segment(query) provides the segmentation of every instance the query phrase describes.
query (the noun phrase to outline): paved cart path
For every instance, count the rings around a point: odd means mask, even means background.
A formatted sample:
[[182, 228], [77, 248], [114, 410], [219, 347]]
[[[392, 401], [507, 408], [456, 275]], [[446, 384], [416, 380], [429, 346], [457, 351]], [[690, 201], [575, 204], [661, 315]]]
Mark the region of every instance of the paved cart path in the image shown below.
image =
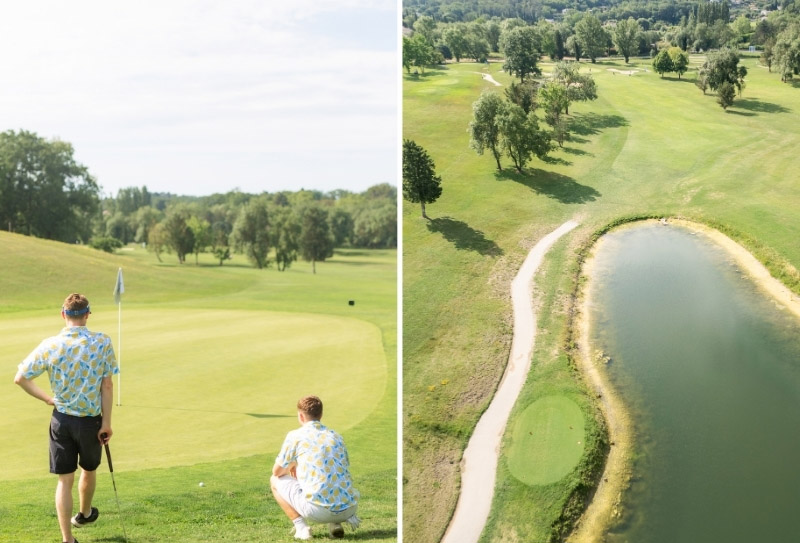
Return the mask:
[[571, 219], [540, 240], [531, 250], [511, 284], [514, 325], [511, 351], [504, 376], [491, 403], [480, 419], [463, 455], [461, 477], [461, 493], [452, 519], [441, 543], [476, 543], [488, 519], [493, 495], [500, 444], [509, 415], [527, 377], [530, 366], [537, 321], [533, 306], [531, 282], [546, 253], [558, 239], [579, 225]]

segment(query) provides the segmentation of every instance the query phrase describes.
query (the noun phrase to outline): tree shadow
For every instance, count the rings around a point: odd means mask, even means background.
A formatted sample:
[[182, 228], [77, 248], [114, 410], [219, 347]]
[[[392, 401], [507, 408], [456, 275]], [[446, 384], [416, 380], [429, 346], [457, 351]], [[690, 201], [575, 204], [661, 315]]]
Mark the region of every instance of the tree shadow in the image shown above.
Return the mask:
[[598, 134], [602, 129], [622, 127], [629, 125], [628, 121], [623, 117], [619, 115], [604, 115], [591, 112], [589, 113], [577, 113], [573, 115], [569, 127], [570, 133], [586, 136]]
[[445, 239], [453, 244], [456, 249], [461, 250], [469, 250], [477, 252], [482, 255], [495, 257], [503, 254], [503, 251], [494, 241], [487, 239], [481, 231], [474, 229], [464, 222], [448, 217], [443, 217], [430, 220], [427, 225], [428, 231], [441, 233]]
[[349, 534], [348, 538], [356, 540], [371, 539], [393, 539], [397, 537], [397, 529], [379, 529], [377, 530], [360, 530], [351, 536]]
[[550, 164], [559, 164], [568, 166], [573, 164], [572, 162], [560, 157], [554, 157], [548, 155], [541, 159], [544, 162]]
[[733, 107], [740, 108], [755, 113], [788, 113], [792, 111], [790, 109], [781, 105], [753, 99], [739, 99], [734, 102]]
[[410, 73], [404, 71], [403, 78], [405, 81], [414, 82], [419, 82], [423, 81], [428, 78], [435, 76], [441, 75], [448, 70], [445, 68], [426, 68], [425, 72], [414, 71], [414, 70]]
[[512, 171], [495, 172], [496, 179], [515, 181], [528, 187], [538, 194], [542, 194], [566, 204], [578, 204], [595, 201], [602, 194], [592, 187], [580, 184], [570, 177], [557, 173], [534, 168], [523, 175]]
[[666, 77], [662, 77], [661, 79], [668, 81], [676, 82], [681, 83], [694, 83], [694, 80], [683, 77], [679, 78], [675, 76], [668, 76]]
[[726, 109], [724, 113], [737, 115], [739, 116], [752, 117], [757, 115], [756, 113], [750, 112], [739, 111], [732, 109]]
[[[581, 149], [576, 148], [572, 147], [562, 147], [561, 150], [568, 154], [580, 156], [594, 156], [593, 153], [588, 152]], [[581, 143], [585, 143], [587, 140], [582, 139]], [[570, 140], [578, 141], [571, 137]]]

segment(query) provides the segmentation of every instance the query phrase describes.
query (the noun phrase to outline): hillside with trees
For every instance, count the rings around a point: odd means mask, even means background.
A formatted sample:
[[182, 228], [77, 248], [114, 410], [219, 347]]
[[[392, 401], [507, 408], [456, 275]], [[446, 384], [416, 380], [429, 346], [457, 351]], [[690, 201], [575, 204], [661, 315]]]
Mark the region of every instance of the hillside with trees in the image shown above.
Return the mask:
[[200, 197], [151, 192], [146, 186], [121, 188], [115, 196], [103, 196], [100, 186], [87, 167], [75, 161], [73, 147], [65, 141], [46, 139], [27, 131], [7, 131], [0, 134], [0, 224], [4, 230], [71, 243], [84, 243], [109, 252], [130, 243], [142, 243], [159, 261], [171, 254], [182, 264], [193, 254], [197, 262], [200, 253], [212, 253], [222, 266], [234, 253], [244, 254], [258, 269], [276, 264], [277, 269], [284, 270], [300, 257], [314, 263], [333, 255], [334, 247], [377, 248], [395, 248], [397, 244], [397, 188], [388, 184], [378, 184], [361, 193], [339, 190], [328, 192], [305, 190], [250, 194], [236, 190]]

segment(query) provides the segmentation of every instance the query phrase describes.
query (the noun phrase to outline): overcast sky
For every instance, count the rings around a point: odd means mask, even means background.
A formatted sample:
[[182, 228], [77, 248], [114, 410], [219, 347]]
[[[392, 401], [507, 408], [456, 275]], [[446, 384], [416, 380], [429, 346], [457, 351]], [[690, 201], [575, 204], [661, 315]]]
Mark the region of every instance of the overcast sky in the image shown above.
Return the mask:
[[73, 144], [76, 160], [88, 167], [106, 194], [116, 195], [118, 188], [146, 185], [150, 191], [202, 196], [238, 188], [245, 192], [311, 189], [327, 191], [339, 188], [359, 192], [379, 182], [398, 184], [399, 66], [397, 51], [397, 0], [139, 0], [135, 2], [28, 0], [5, 3], [0, 21], [0, 131], [25, 129], [48, 139], [57, 138]]

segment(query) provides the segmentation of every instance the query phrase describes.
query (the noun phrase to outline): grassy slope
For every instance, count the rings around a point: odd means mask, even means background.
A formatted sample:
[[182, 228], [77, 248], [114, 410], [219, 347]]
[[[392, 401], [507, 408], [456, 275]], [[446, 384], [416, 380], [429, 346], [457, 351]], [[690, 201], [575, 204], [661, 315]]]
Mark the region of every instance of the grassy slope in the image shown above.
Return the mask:
[[[585, 64], [597, 81], [600, 98], [596, 102], [572, 105], [573, 139], [548, 162], [534, 161], [525, 175], [495, 171], [491, 155], [479, 156], [469, 149], [467, 129], [472, 103], [484, 88], [499, 90], [474, 73], [488, 68], [472, 64], [457, 65], [404, 81], [404, 135], [428, 149], [443, 179], [444, 195], [427, 209], [434, 222], [421, 221], [417, 205], [404, 204], [404, 528], [407, 541], [431, 542], [440, 539], [456, 501], [459, 457], [480, 412], [484, 409], [505, 367], [510, 335], [508, 283], [530, 246], [563, 221], [576, 216], [583, 226], [554, 248], [536, 282], [543, 298], [533, 373], [510, 422], [510, 429], [521, 411], [538, 398], [557, 390], [581, 402], [592, 432], [592, 402], [570, 368], [562, 348], [571, 278], [567, 272], [575, 267], [575, 250], [596, 228], [622, 215], [645, 213], [681, 214], [721, 223], [764, 246], [762, 260], [775, 253], [797, 267], [800, 263], [800, 248], [794, 242], [800, 232], [800, 216], [793, 211], [800, 202], [800, 190], [791, 169], [800, 139], [796, 113], [800, 107], [799, 91], [747, 59], [750, 74], [744, 96], [727, 113], [688, 81], [660, 77], [651, 72], [631, 76], [613, 75], [606, 68], [627, 69], [620, 63]], [[502, 461], [498, 481], [498, 495], [484, 540], [543, 539], [558, 516], [571, 478], [549, 486], [527, 487], [511, 477]], [[489, 69], [499, 82], [509, 82], [494, 63]], [[448, 385], [429, 388], [447, 378]]]
[[[0, 242], [7, 255], [0, 281], [0, 320], [9, 335], [12, 329], [38, 338], [24, 347], [23, 357], [47, 331], [59, 330], [58, 305], [69, 290], [83, 290], [93, 303], [93, 319], [116, 339], [116, 309], [110, 297], [118, 265], [125, 269], [124, 323], [154, 335], [137, 335], [124, 329], [123, 366], [129, 381], [123, 379], [124, 403], [115, 413], [114, 464], [130, 541], [291, 541], [288, 524], [267, 493], [268, 474], [282, 434], [294, 424], [293, 402], [308, 384], [300, 385], [286, 361], [298, 351], [306, 351], [302, 366], [328, 372], [329, 359], [319, 349], [338, 349], [335, 366], [372, 356], [386, 361], [377, 373], [371, 363], [353, 369], [356, 382], [364, 370], [373, 374], [366, 397], [371, 406], [348, 417], [333, 410], [360, 402], [359, 391], [349, 390], [347, 380], [326, 382], [331, 400], [328, 419], [332, 427], [341, 428], [350, 450], [354, 476], [363, 496], [361, 510], [365, 528], [356, 534], [363, 541], [396, 541], [396, 253], [392, 251], [342, 251], [311, 275], [310, 264], [300, 262], [286, 272], [252, 269], [243, 261], [219, 268], [209, 260], [180, 267], [168, 261], [161, 265], [140, 249], [111, 256], [77, 247], [0, 233]], [[161, 342], [167, 334], [181, 342], [188, 334], [197, 340], [194, 356], [202, 358], [215, 351], [230, 356], [244, 373], [258, 371], [237, 359], [237, 348], [225, 341], [250, 332], [253, 344], [267, 348], [264, 357], [285, 361], [267, 381], [224, 385], [217, 373], [208, 376], [209, 399], [195, 397], [194, 412], [174, 408], [135, 413], [134, 400], [150, 387], [140, 387], [133, 368], [150, 355], [151, 342]], [[52, 502], [54, 479], [46, 473], [46, 453], [38, 451], [21, 459], [39, 466], [38, 475], [22, 479], [8, 464], [0, 474], [1, 515], [0, 540], [29, 542], [53, 539], [57, 532]], [[83, 540], [115, 540], [120, 531], [108, 473], [101, 467], [97, 503], [107, 520], [84, 532]], [[14, 400], [3, 412], [16, 409], [46, 425], [47, 414], [9, 382], [20, 356], [4, 354], [7, 379], [2, 397]], [[163, 377], [162, 396], [149, 398], [164, 403], [187, 401], [186, 375], [175, 380], [169, 376], [174, 360], [161, 360], [149, 369]], [[153, 415], [161, 417], [144, 442], [124, 444], [126, 430], [148, 433], [145, 424]], [[221, 404], [214, 398], [230, 390], [248, 406]], [[200, 440], [190, 430], [197, 420], [213, 423]], [[191, 443], [174, 444], [175, 435], [195, 437]], [[300, 333], [302, 349], [284, 340]], [[357, 350], [347, 344], [354, 329], [356, 333]], [[288, 407], [270, 404], [292, 397]], [[285, 327], [293, 322], [304, 327], [298, 332]], [[205, 334], [185, 328], [194, 322]], [[33, 431], [28, 427], [22, 432], [29, 438]], [[149, 374], [139, 379], [158, 380]], [[174, 387], [177, 399], [168, 393]]]

